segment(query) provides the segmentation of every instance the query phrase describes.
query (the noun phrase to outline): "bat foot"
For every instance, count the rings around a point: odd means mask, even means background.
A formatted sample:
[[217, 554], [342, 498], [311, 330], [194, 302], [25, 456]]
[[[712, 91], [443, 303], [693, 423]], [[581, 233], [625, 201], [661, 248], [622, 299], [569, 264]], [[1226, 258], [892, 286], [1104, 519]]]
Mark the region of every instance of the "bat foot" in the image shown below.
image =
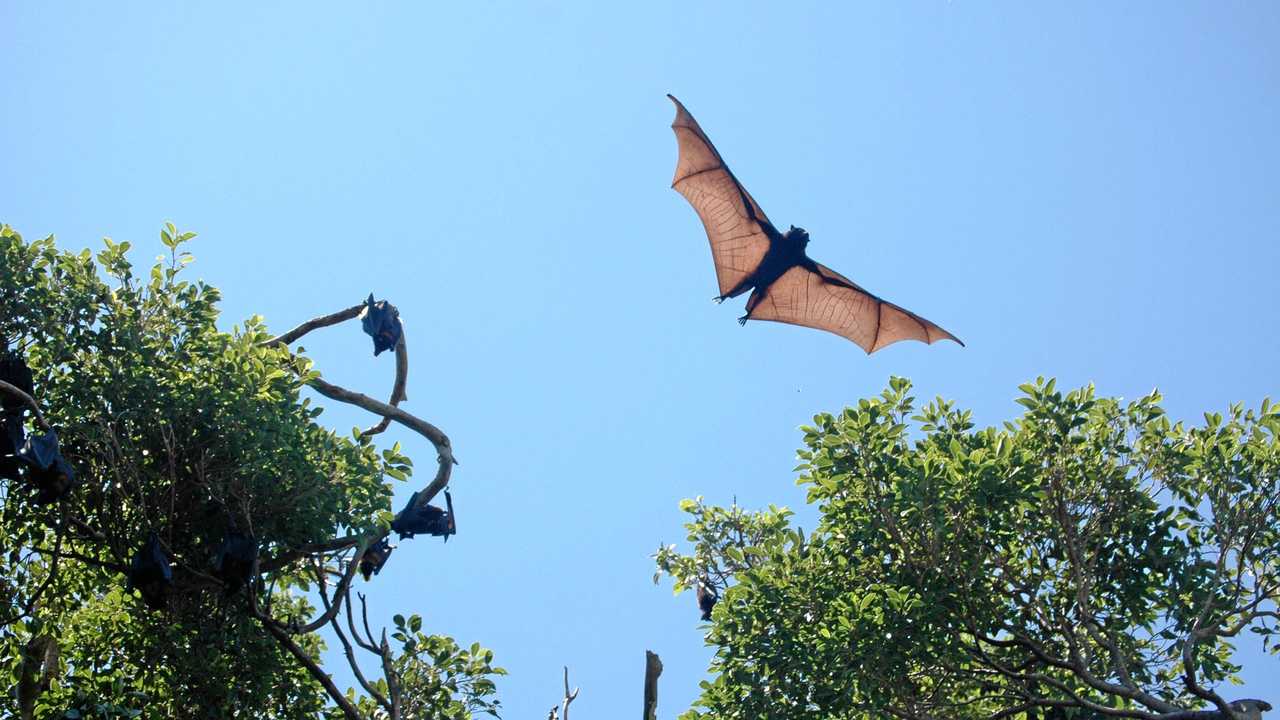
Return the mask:
[[739, 318], [738, 317], [738, 322], [741, 326], [745, 326], [746, 321], [749, 319], [749, 315], [745, 315]]

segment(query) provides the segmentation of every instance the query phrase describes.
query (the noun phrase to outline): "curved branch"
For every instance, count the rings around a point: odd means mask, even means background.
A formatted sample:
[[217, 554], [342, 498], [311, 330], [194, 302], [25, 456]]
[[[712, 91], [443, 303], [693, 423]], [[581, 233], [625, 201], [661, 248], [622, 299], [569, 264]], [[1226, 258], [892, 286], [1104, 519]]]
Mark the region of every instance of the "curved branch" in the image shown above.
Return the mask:
[[[331, 607], [328, 607], [322, 615], [308, 624], [299, 626], [292, 624], [288, 627], [288, 631], [293, 634], [307, 634], [315, 631], [332, 621], [339, 608], [339, 604], [335, 604]], [[347, 594], [355, 573], [366, 551], [362, 549], [357, 551], [348, 564], [346, 571], [336, 586], [334, 594], [336, 598]]]
[[277, 570], [295, 561], [308, 556], [330, 552], [345, 550], [357, 545], [363, 536], [359, 535], [350, 535], [318, 543], [312, 543], [288, 550], [273, 558], [269, 558], [261, 561], [260, 565], [264, 573]]
[[[406, 391], [408, 368], [408, 357], [405, 336], [402, 332], [396, 346], [396, 373], [395, 380], [390, 398], [388, 402], [391, 406], [396, 407], [403, 401], [408, 399]], [[380, 422], [362, 432], [363, 436], [368, 437], [385, 431], [391, 422], [390, 418], [384, 416]]]
[[[330, 621], [330, 625], [342, 644], [345, 656], [357, 680], [372, 699], [390, 712], [391, 704], [364, 676], [350, 641], [342, 630], [335, 615]], [[324, 572], [317, 572], [317, 578], [319, 593], [323, 604], [327, 611], [331, 608], [331, 602], [328, 594]], [[350, 589], [344, 597], [334, 595], [334, 603], [345, 603], [349, 622], [351, 617], [350, 602]]]
[[32, 409], [33, 413], [38, 425], [47, 432], [52, 429], [44, 417], [36, 401], [24, 391], [6, 381], [0, 380], [0, 390], [21, 400]]
[[438, 454], [439, 469], [435, 478], [419, 495], [417, 502], [418, 506], [422, 507], [448, 484], [453, 465], [457, 464], [448, 437], [435, 426], [401, 409], [375, 399], [361, 393], [357, 393], [327, 382], [315, 377], [307, 383], [321, 394], [328, 398], [360, 407], [372, 413], [391, 419], [420, 434], [433, 444]]
[[309, 320], [281, 335], [266, 341], [262, 345], [267, 346], [288, 345], [315, 329], [334, 325], [359, 316], [366, 304], [362, 303], [334, 313]]
[[345, 695], [333, 682], [332, 678], [293, 641], [284, 627], [262, 612], [258, 607], [257, 594], [251, 588], [247, 595], [250, 614], [262, 624], [277, 642], [300, 662], [313, 678], [320, 682], [332, 700], [339, 706], [347, 720], [362, 720], [357, 709]]

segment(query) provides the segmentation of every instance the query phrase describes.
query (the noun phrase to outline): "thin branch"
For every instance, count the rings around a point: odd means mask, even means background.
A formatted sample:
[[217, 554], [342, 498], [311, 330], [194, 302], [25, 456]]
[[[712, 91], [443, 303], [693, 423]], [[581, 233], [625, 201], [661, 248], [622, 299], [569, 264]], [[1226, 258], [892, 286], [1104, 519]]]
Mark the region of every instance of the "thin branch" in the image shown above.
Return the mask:
[[6, 381], [0, 380], [0, 390], [18, 398], [31, 408], [38, 425], [47, 432], [51, 430], [51, 427], [45, 419], [36, 401], [24, 391]]
[[288, 633], [282, 629], [272, 620], [264, 616], [258, 615], [258, 619], [273, 637], [292, 654], [325, 689], [331, 698], [342, 710], [348, 720], [362, 720], [356, 708], [337, 687], [329, 675], [317, 664], [290, 638]]
[[388, 685], [388, 692], [391, 697], [391, 720], [401, 720], [401, 693], [397, 677], [392, 664], [393, 654], [388, 643], [385, 627], [381, 636], [380, 650], [384, 675]]
[[364, 536], [358, 535], [350, 535], [318, 543], [307, 544], [285, 551], [273, 558], [268, 558], [262, 561], [261, 566], [264, 571], [273, 571], [282, 568], [295, 561], [309, 556], [348, 549], [357, 545]]
[[[334, 596], [336, 597], [344, 595], [349, 592], [349, 587], [361, 561], [366, 551], [358, 549], [349, 562], [347, 568], [335, 589]], [[338, 604], [326, 609], [322, 615], [306, 625], [289, 625], [288, 630], [294, 634], [304, 634], [313, 632], [327, 624], [337, 615]]]
[[396, 421], [421, 435], [431, 442], [437, 451], [439, 468], [433, 481], [420, 493], [416, 502], [419, 508], [423, 507], [448, 484], [453, 465], [458, 463], [453, 455], [449, 439], [439, 428], [403, 410], [360, 393], [354, 392], [326, 382], [318, 378], [314, 378], [307, 383], [325, 397], [360, 407], [370, 412]]
[[[330, 621], [330, 625], [342, 644], [346, 658], [357, 680], [367, 693], [371, 697], [381, 706], [389, 711], [392, 709], [391, 703], [365, 678], [358, 661], [351, 643], [343, 632], [335, 615]], [[328, 593], [324, 573], [320, 572], [317, 576], [320, 597], [326, 609], [330, 608], [331, 604]], [[347, 607], [347, 616], [350, 620], [350, 593], [349, 588], [345, 598], [335, 596], [334, 601], [340, 604], [345, 603]]]
[[576, 699], [579, 693], [580, 688], [574, 688], [571, 693], [569, 689], [568, 670], [567, 665], [564, 668], [564, 694], [562, 704], [561, 720], [569, 720], [569, 707], [572, 701]]
[[288, 345], [314, 330], [323, 327], [331, 326], [359, 316], [366, 305], [362, 303], [334, 313], [309, 320], [281, 335], [261, 343], [266, 346]]
[[[352, 637], [361, 648], [373, 654], [379, 654], [379, 649], [374, 645], [371, 635], [368, 639], [362, 638], [354, 623], [354, 616], [349, 590], [345, 605], [345, 613], [347, 620], [347, 625]], [[362, 593], [358, 593], [363, 607], [365, 604], [365, 597]]]
[[[402, 331], [396, 346], [396, 371], [395, 380], [388, 404], [394, 407], [398, 406], [401, 402], [408, 399], [406, 390], [409, 365], [405, 336]], [[377, 424], [363, 431], [362, 435], [368, 437], [385, 431], [392, 420], [388, 417], [384, 417]]]

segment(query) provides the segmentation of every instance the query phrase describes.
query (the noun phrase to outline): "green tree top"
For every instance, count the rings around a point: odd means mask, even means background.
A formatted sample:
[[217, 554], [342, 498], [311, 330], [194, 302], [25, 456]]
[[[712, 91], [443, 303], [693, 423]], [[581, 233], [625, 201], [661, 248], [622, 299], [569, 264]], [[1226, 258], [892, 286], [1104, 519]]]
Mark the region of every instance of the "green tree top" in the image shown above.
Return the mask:
[[1237, 405], [1195, 427], [1169, 421], [1155, 393], [1129, 403], [1096, 397], [1092, 386], [1064, 393], [1042, 380], [1022, 386], [1025, 415], [1001, 428], [975, 429], [970, 413], [940, 399], [916, 411], [908, 381], [894, 377], [885, 393], [835, 415], [819, 414], [804, 432], [800, 480], [822, 517], [810, 536], [789, 528], [785, 509], [756, 514], [686, 501], [693, 554], [683, 555], [673, 546], [658, 549], [657, 568], [673, 577], [678, 591], [707, 576], [724, 590], [707, 639], [718, 650], [701, 697], [687, 718], [940, 718], [1085, 717], [1173, 718], [1247, 717], [1223, 686], [1239, 671], [1229, 660], [1237, 638], [1253, 635], [1275, 654], [1280, 591], [1280, 409], [1265, 402], [1255, 411]]
[[[325, 383], [308, 359], [287, 345], [310, 330], [358, 316], [361, 304], [318, 319], [276, 339], [255, 316], [230, 333], [217, 329], [219, 291], [184, 278], [185, 244], [195, 236], [168, 225], [160, 235], [169, 255], [139, 276], [128, 259], [129, 242], [111, 242], [99, 254], [59, 252], [51, 238], [28, 243], [6, 225], [0, 231], [0, 339], [32, 368], [34, 392], [28, 407], [5, 411], [6, 429], [14, 418], [27, 437], [52, 428], [79, 483], [52, 503], [37, 502], [32, 469], [3, 481], [0, 541], [0, 665], [9, 670], [10, 690], [0, 697], [0, 715], [27, 717], [247, 717], [314, 718], [323, 712], [341, 717], [407, 717], [405, 710], [457, 719], [496, 709], [490, 651], [424, 633], [416, 615], [394, 632], [395, 645], [352, 617], [352, 579], [370, 546], [386, 536], [392, 520], [390, 478], [408, 479], [413, 463], [395, 447], [379, 450], [372, 439], [387, 423], [345, 436], [317, 423], [322, 410], [301, 395], [304, 385], [410, 426], [436, 445], [441, 465], [422, 502], [446, 483], [454, 458], [441, 431], [396, 407], [403, 396], [407, 361], [402, 342], [397, 349], [397, 385], [389, 404]], [[172, 567], [172, 582], [154, 612], [124, 586], [134, 556], [153, 532]], [[232, 530], [254, 536], [260, 553], [247, 591], [228, 586], [213, 568], [219, 546]], [[340, 638], [360, 682], [360, 692], [339, 692], [317, 660], [323, 644], [315, 631], [327, 625]], [[382, 678], [368, 681], [360, 672], [355, 652], [373, 655]], [[313, 589], [325, 606], [317, 611], [305, 598]]]

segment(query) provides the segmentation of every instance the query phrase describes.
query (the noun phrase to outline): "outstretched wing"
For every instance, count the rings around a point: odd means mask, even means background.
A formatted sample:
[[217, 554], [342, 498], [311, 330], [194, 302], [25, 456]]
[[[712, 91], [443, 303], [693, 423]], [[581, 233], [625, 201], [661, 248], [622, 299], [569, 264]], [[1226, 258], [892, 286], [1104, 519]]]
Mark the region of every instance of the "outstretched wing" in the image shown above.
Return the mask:
[[776, 321], [828, 331], [849, 339], [864, 349], [868, 354], [901, 340], [918, 340], [927, 343], [948, 339], [963, 345], [960, 340], [934, 323], [866, 291], [835, 271], [815, 262], [811, 270], [800, 264], [791, 268], [766, 288], [756, 289], [747, 305], [748, 319]]
[[763, 212], [731, 172], [709, 139], [694, 119], [677, 99], [668, 94], [678, 111], [672, 125], [678, 142], [679, 156], [672, 186], [688, 200], [702, 220], [710, 242], [721, 296], [728, 295], [747, 277], [755, 271], [768, 250], [771, 240], [779, 235]]

